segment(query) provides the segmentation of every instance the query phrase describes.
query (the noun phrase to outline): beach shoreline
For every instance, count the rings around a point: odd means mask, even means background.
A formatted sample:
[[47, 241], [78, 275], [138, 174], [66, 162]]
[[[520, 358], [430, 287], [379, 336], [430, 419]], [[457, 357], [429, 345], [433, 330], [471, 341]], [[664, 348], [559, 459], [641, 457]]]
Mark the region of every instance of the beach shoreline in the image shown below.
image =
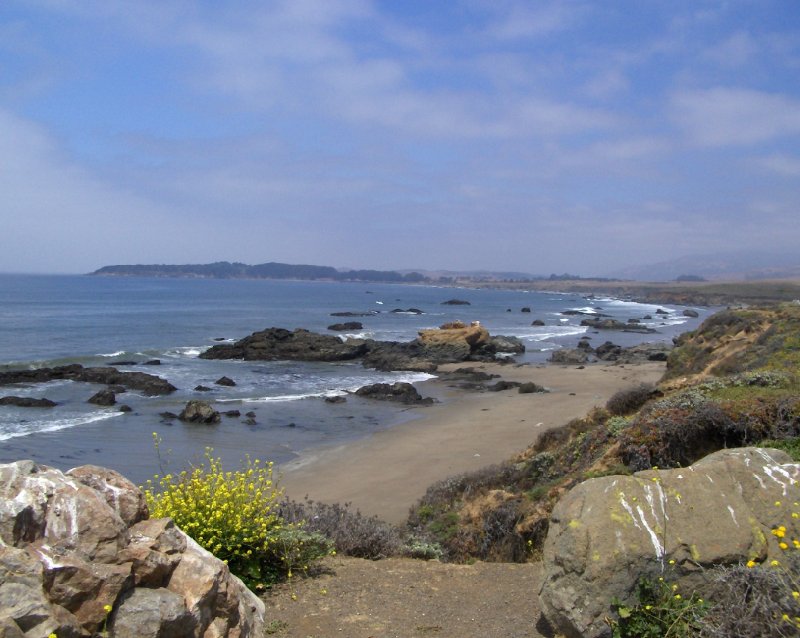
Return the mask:
[[450, 387], [451, 382], [437, 378], [416, 385], [423, 394], [443, 397], [443, 401], [432, 406], [416, 408], [412, 418], [366, 437], [341, 445], [305, 451], [297, 460], [280, 465], [281, 483], [288, 498], [301, 501], [306, 496], [311, 500], [330, 503], [348, 503], [363, 514], [398, 524], [404, 522], [410, 508], [431, 484], [449, 477], [505, 461], [534, 442], [541, 433], [584, 415], [592, 408], [603, 406], [616, 391], [642, 383], [656, 383], [665, 371], [665, 363], [645, 363], [620, 365], [596, 363], [578, 367], [553, 364], [525, 365], [504, 365], [496, 363], [481, 363], [470, 366], [491, 374], [500, 374], [503, 380], [536, 383], [550, 389], [548, 393], [521, 394], [515, 389], [496, 392], [477, 392]]

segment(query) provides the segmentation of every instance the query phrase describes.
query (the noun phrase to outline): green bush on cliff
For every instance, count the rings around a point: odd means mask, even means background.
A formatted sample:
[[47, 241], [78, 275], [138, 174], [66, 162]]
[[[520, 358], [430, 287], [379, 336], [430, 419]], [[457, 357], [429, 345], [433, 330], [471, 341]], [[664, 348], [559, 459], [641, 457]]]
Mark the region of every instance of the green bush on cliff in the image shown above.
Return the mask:
[[211, 449], [207, 449], [203, 463], [177, 475], [165, 474], [147, 482], [144, 491], [152, 517], [171, 517], [179, 527], [203, 547], [228, 564], [230, 570], [254, 590], [260, 590], [285, 577], [291, 577], [293, 570], [306, 570], [311, 562], [331, 552], [331, 542], [322, 535], [305, 531], [302, 522], [289, 524], [278, 514], [278, 506], [282, 493], [274, 480], [272, 463], [263, 464], [259, 461], [247, 459], [242, 469], [234, 472], [223, 470], [221, 460], [213, 457]]

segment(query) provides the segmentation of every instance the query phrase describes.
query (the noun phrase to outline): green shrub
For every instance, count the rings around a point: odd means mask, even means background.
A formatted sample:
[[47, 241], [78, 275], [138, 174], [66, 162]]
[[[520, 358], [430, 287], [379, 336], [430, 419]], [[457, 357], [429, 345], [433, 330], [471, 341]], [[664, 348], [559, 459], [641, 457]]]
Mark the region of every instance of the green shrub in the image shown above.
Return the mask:
[[730, 636], [746, 636], [750, 638], [765, 638], [799, 636], [800, 627], [800, 557], [792, 550], [777, 566], [748, 564], [714, 568], [708, 595], [714, 601], [702, 623], [701, 635], [705, 638], [726, 638]]
[[793, 437], [780, 440], [769, 439], [761, 441], [757, 447], [774, 448], [779, 449], [784, 451], [791, 456], [794, 461], [800, 462], [800, 437]]
[[631, 414], [637, 411], [649, 400], [654, 396], [659, 396], [661, 393], [653, 388], [651, 384], [641, 384], [635, 387], [621, 390], [610, 397], [606, 404], [606, 408], [611, 415], [616, 416], [623, 416]]
[[624, 604], [618, 600], [612, 600], [612, 607], [618, 616], [618, 620], [610, 619], [606, 622], [611, 626], [613, 638], [687, 638], [698, 635], [702, 620], [708, 609], [708, 603], [693, 594], [684, 596], [679, 590], [677, 585], [670, 585], [662, 578], [655, 582], [643, 578], [638, 584], [638, 602], [632, 606]]
[[289, 523], [304, 524], [307, 531], [319, 533], [331, 540], [337, 552], [345, 555], [374, 560], [404, 554], [404, 538], [399, 529], [379, 519], [375, 516], [369, 517], [362, 515], [358, 510], [352, 511], [349, 504], [327, 504], [316, 502], [306, 498], [303, 502], [285, 501], [280, 504], [279, 511], [284, 520]]
[[273, 464], [247, 459], [242, 469], [234, 472], [223, 470], [221, 460], [212, 456], [212, 449], [207, 449], [202, 463], [176, 475], [168, 474], [147, 482], [144, 490], [151, 517], [171, 517], [179, 527], [203, 547], [228, 564], [231, 571], [253, 589], [260, 590], [299, 569], [305, 569], [312, 561], [330, 552], [330, 542], [320, 535], [304, 531], [301, 523], [289, 524], [278, 513], [278, 504], [281, 494], [273, 478]]

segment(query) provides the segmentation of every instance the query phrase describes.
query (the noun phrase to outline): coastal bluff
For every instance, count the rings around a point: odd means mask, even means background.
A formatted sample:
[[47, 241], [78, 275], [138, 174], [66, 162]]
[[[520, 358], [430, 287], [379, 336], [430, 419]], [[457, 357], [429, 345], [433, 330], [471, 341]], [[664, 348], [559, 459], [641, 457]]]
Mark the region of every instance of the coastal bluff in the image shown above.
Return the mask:
[[0, 635], [10, 638], [28, 636], [85, 637], [107, 633], [118, 638], [152, 638], [170, 636], [236, 638], [261, 637], [264, 630], [264, 605], [225, 565], [179, 529], [170, 518], [150, 519], [143, 492], [115, 471], [87, 465], [64, 472], [26, 460], [0, 465]]

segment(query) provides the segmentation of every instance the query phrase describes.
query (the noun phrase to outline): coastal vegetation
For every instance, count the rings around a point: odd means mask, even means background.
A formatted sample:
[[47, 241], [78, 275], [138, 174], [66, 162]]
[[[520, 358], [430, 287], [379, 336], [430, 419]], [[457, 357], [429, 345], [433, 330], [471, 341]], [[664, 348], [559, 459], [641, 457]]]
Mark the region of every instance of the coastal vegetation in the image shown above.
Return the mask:
[[550, 512], [560, 497], [584, 479], [613, 474], [627, 474], [656, 466], [664, 468], [685, 466], [720, 448], [769, 443], [797, 454], [800, 431], [800, 380], [797, 375], [800, 358], [800, 305], [792, 303], [765, 308], [724, 311], [709, 318], [695, 331], [682, 336], [668, 358], [666, 374], [657, 387], [637, 385], [613, 395], [605, 406], [544, 434], [528, 448], [505, 463], [450, 478], [432, 485], [410, 514], [407, 525], [418, 536], [441, 545], [445, 558], [456, 561], [485, 560], [520, 561], [540, 552], [547, 533]]
[[314, 561], [333, 552], [333, 543], [328, 537], [304, 527], [304, 521], [289, 522], [278, 512], [282, 494], [273, 475], [273, 464], [248, 459], [239, 471], [224, 471], [220, 459], [214, 457], [209, 448], [202, 463], [174, 475], [168, 473], [147, 482], [144, 491], [150, 513], [153, 518], [169, 517], [201, 546], [226, 563], [232, 572], [253, 590], [262, 590], [296, 572], [305, 572]]

